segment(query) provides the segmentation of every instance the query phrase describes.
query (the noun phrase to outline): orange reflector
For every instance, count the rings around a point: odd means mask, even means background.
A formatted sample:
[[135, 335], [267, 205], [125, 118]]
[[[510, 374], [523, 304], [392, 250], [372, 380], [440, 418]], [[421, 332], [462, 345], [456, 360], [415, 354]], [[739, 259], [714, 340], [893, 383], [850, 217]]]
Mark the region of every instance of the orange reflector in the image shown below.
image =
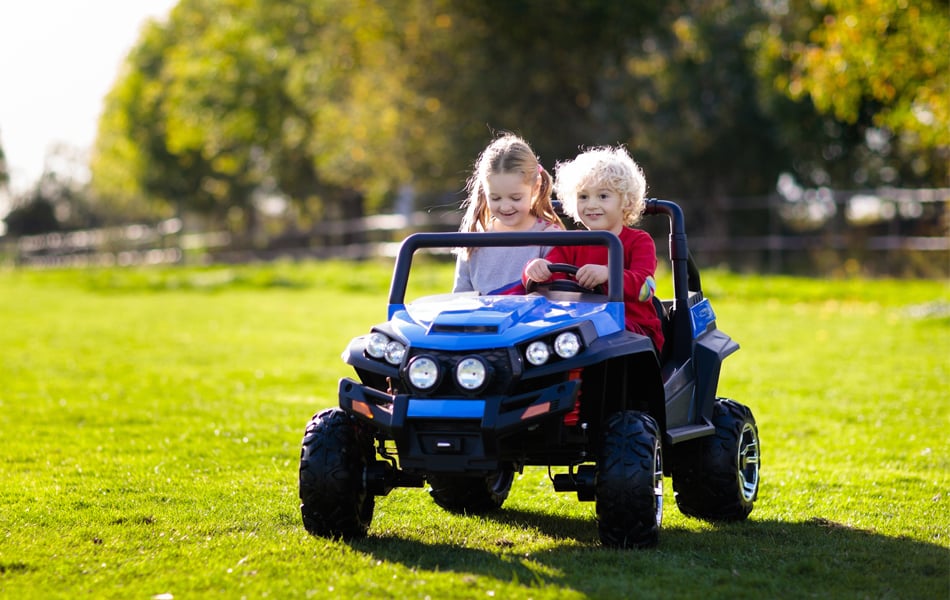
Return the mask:
[[372, 412], [368, 404], [362, 401], [353, 400], [352, 404], [353, 410], [358, 413], [363, 415], [369, 419], [373, 419], [374, 417]]
[[528, 407], [521, 416], [521, 420], [525, 420], [544, 413], [549, 412], [550, 408], [550, 402], [546, 402], [539, 405], [533, 405]]

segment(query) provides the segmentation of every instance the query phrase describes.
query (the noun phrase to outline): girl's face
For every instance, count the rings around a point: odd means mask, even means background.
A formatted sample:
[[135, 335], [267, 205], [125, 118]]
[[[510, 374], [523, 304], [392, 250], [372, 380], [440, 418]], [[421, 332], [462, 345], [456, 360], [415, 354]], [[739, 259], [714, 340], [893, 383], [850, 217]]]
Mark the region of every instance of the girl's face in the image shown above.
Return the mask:
[[492, 226], [494, 231], [523, 231], [531, 228], [537, 219], [531, 213], [532, 202], [535, 195], [540, 190], [540, 177], [532, 184], [524, 182], [524, 176], [520, 173], [506, 173], [489, 174], [486, 179], [486, 193], [490, 212], [494, 220]]
[[576, 200], [578, 216], [583, 224], [590, 230], [604, 230], [619, 235], [624, 225], [623, 199], [616, 191], [608, 188], [592, 186], [588, 186], [577, 190]]

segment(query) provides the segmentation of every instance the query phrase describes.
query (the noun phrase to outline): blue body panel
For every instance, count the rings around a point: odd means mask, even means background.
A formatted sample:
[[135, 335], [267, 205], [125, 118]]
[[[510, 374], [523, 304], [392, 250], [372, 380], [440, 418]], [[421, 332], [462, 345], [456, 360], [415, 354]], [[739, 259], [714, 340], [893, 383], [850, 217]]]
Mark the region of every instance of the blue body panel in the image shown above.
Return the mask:
[[708, 299], [704, 299], [690, 308], [690, 319], [692, 327], [692, 335], [694, 339], [705, 333], [710, 326], [715, 323], [716, 317], [714, 312]]
[[486, 348], [511, 346], [538, 337], [539, 333], [588, 321], [593, 324], [599, 337], [624, 330], [624, 308], [621, 302], [556, 302], [539, 295], [513, 296], [473, 296], [466, 293], [448, 296], [440, 296], [437, 302], [422, 298], [408, 305], [392, 305], [390, 324], [394, 332], [405, 339], [410, 346], [419, 346], [437, 350], [482, 350]]
[[485, 411], [485, 402], [481, 400], [463, 400], [457, 399], [447, 400], [410, 398], [406, 416], [410, 418], [434, 418], [483, 419]]

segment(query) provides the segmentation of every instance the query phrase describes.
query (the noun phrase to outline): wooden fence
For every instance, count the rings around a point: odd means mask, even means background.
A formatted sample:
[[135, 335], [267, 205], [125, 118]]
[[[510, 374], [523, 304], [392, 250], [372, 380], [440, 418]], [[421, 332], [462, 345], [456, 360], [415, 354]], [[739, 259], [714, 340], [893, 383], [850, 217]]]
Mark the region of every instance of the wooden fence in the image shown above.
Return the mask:
[[[878, 274], [950, 276], [950, 189], [931, 190], [888, 190], [875, 193], [837, 192], [791, 201], [777, 198], [749, 199], [727, 203], [733, 225], [727, 233], [713, 232], [702, 219], [700, 208], [686, 213], [689, 247], [701, 264], [727, 264], [734, 268], [768, 272], [794, 272], [817, 266], [813, 274], [824, 274], [849, 261], [868, 265], [868, 271]], [[12, 239], [0, 238], [0, 260], [4, 264], [31, 268], [102, 267], [168, 264], [237, 263], [283, 259], [300, 260], [336, 258], [357, 259], [394, 256], [400, 241], [413, 231], [452, 231], [458, 228], [461, 214], [456, 211], [418, 212], [409, 215], [385, 214], [344, 221], [323, 222], [305, 231], [295, 230], [263, 239], [239, 237], [225, 231], [186, 231], [180, 218], [155, 223], [28, 236]], [[666, 222], [649, 218], [642, 225], [656, 237], [659, 253], [664, 254]]]

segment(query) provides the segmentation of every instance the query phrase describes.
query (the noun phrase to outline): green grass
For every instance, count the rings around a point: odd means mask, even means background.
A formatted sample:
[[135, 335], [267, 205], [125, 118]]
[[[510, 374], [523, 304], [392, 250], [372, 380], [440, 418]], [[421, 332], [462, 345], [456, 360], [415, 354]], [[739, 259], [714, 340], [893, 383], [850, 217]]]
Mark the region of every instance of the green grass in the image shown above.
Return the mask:
[[[300, 438], [312, 412], [335, 404], [337, 379], [351, 374], [339, 356], [349, 339], [385, 317], [388, 265], [330, 263], [254, 267], [0, 273], [0, 598], [294, 597], [473, 598], [946, 598], [950, 592], [950, 363], [950, 290], [946, 282], [743, 277], [716, 271], [703, 276], [721, 327], [743, 346], [724, 366], [719, 392], [751, 406], [761, 428], [763, 467], [760, 498], [748, 522], [720, 525], [685, 518], [676, 510], [669, 479], [661, 544], [653, 551], [619, 551], [599, 546], [593, 505], [554, 491], [542, 469], [528, 469], [517, 480], [503, 511], [484, 517], [455, 516], [438, 509], [422, 489], [399, 489], [379, 499], [368, 539], [350, 543], [312, 538], [300, 525], [296, 484]], [[443, 290], [450, 286], [451, 267], [430, 265], [413, 290], [418, 293]]]

